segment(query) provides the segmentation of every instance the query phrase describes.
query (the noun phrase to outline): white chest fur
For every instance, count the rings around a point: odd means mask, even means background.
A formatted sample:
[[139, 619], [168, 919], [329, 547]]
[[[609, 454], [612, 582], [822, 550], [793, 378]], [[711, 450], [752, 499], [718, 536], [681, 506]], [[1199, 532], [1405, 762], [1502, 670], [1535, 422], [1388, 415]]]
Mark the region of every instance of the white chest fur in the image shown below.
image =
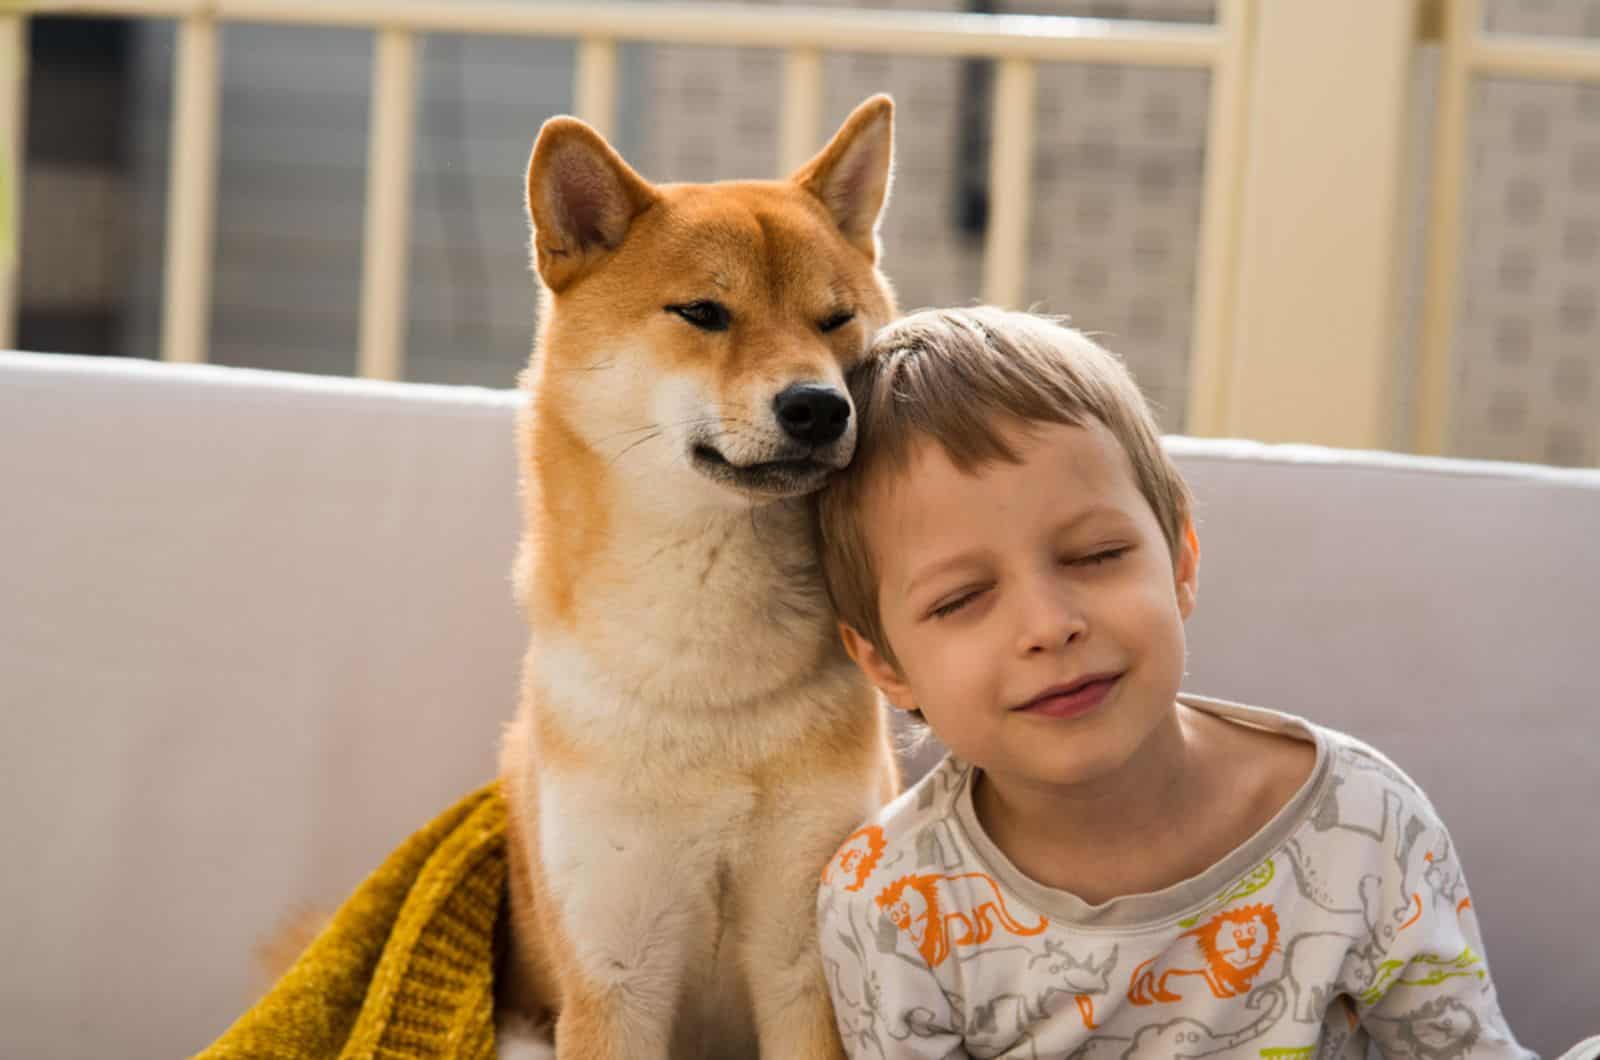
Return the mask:
[[[805, 538], [804, 509], [792, 505], [708, 517], [696, 525], [652, 526], [648, 510], [628, 512], [629, 533], [611, 540], [601, 562], [590, 565], [566, 620], [542, 622], [535, 612], [525, 680], [523, 782], [538, 793], [535, 859], [570, 950], [589, 988], [622, 998], [632, 1056], [754, 1056], [757, 1015], [821, 991], [811, 928], [817, 875], [834, 846], [877, 804], [883, 775], [863, 755], [827, 760], [842, 732], [863, 732], [864, 682], [840, 648]], [[768, 1000], [749, 996], [764, 983]]]
[[739, 966], [736, 892], [747, 873], [759, 797], [753, 788], [719, 772], [681, 777], [669, 785], [658, 771], [622, 786], [609, 773], [546, 772], [540, 777], [540, 853], [546, 879], [576, 957], [591, 984], [624, 992], [631, 1007], [663, 1017], [650, 1022], [670, 1026], [680, 1044], [672, 1055], [706, 1057], [705, 1043], [715, 1042], [729, 1056], [753, 1055], [754, 1028]]

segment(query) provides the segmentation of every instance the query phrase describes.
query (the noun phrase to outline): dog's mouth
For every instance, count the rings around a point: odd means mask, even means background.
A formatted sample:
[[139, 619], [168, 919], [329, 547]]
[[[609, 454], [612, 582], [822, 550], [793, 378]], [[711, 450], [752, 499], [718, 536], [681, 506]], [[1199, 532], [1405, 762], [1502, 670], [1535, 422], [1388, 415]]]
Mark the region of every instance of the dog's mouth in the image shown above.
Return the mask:
[[691, 461], [696, 470], [714, 480], [749, 494], [771, 497], [795, 496], [815, 491], [836, 467], [813, 456], [780, 459], [746, 464], [733, 464], [718, 448], [701, 442], [691, 448]]

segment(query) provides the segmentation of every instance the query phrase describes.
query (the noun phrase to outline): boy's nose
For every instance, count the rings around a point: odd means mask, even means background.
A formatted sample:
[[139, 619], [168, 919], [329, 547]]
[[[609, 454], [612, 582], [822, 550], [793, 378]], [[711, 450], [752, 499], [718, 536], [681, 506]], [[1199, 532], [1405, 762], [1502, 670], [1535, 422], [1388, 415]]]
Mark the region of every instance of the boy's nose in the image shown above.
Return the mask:
[[1019, 647], [1021, 654], [1031, 655], [1058, 650], [1082, 635], [1087, 628], [1084, 613], [1056, 586], [1040, 586], [1031, 592], [1027, 601]]

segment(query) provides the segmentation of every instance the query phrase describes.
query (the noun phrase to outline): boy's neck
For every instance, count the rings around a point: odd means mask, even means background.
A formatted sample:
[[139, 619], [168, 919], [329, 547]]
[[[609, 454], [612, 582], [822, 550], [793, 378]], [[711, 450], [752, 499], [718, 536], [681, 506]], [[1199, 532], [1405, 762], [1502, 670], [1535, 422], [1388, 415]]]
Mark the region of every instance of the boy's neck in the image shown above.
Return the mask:
[[981, 773], [973, 794], [975, 811], [989, 837], [1025, 875], [1046, 886], [1067, 891], [1093, 905], [1118, 896], [1159, 890], [1204, 871], [1224, 851], [1216, 851], [1215, 830], [1197, 826], [1227, 802], [1214, 775], [1200, 766], [1210, 757], [1202, 746], [1208, 742], [1207, 719], [1175, 704], [1134, 758], [1118, 770], [1081, 785], [1059, 786], [1028, 785]]

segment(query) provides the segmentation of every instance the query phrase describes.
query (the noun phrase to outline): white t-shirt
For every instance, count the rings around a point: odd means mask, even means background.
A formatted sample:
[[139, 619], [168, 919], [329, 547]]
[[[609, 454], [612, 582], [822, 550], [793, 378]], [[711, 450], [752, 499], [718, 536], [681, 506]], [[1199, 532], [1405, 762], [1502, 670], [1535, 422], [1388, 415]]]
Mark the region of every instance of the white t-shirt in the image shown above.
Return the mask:
[[1120, 897], [1096, 906], [1025, 878], [987, 837], [973, 812], [971, 767], [950, 756], [848, 840], [827, 866], [819, 896], [820, 947], [841, 1033], [851, 1057], [1161, 1058], [1242, 1057], [1263, 1060], [1364, 1056], [1370, 1037], [1387, 1057], [1526, 1058], [1500, 1013], [1459, 859], [1444, 826], [1420, 789], [1385, 757], [1355, 739], [1285, 714], [1184, 695], [1188, 707], [1315, 743], [1317, 764], [1301, 789], [1258, 833], [1203, 873], [1159, 892]]

